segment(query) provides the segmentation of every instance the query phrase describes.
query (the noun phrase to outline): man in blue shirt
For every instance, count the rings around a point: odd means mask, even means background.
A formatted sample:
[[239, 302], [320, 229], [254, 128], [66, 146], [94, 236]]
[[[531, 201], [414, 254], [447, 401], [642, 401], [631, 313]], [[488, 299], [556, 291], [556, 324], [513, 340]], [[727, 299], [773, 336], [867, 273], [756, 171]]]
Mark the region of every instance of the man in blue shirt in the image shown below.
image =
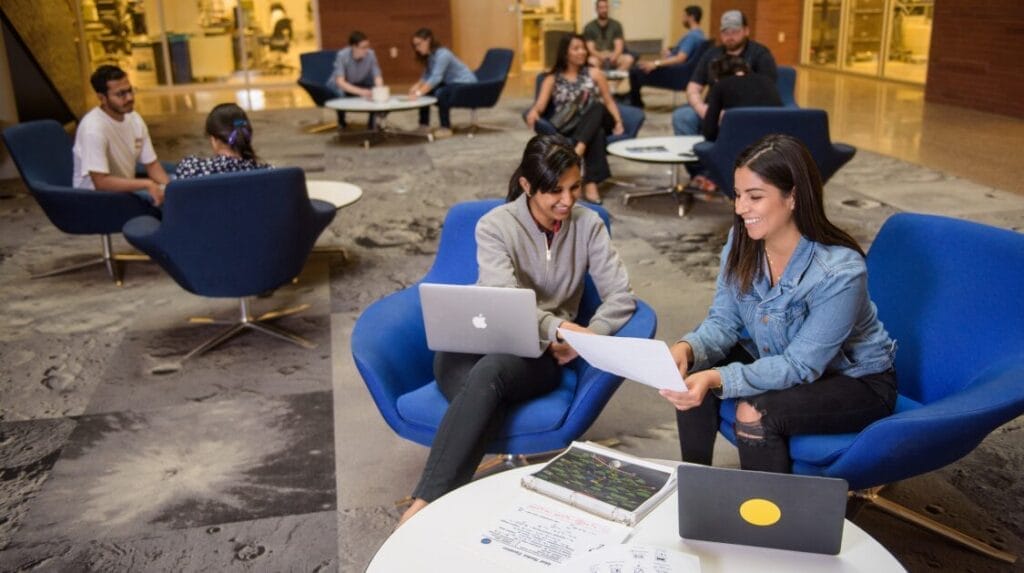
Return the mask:
[[[338, 97], [355, 96], [369, 99], [372, 94], [372, 87], [383, 85], [382, 74], [374, 52], [370, 47], [370, 43], [366, 35], [359, 31], [352, 31], [349, 40], [349, 46], [339, 51], [336, 57], [332, 74], [327, 81], [327, 87], [333, 91]], [[340, 127], [345, 127], [344, 111], [338, 111], [338, 122]], [[372, 114], [369, 122], [373, 123], [375, 119]]]
[[688, 30], [679, 40], [675, 46], [664, 50], [661, 58], [651, 62], [642, 62], [636, 67], [630, 70], [630, 104], [639, 107], [643, 107], [640, 89], [644, 85], [649, 73], [658, 68], [667, 66], [680, 65], [688, 61], [697, 49], [706, 40], [700, 25], [702, 10], [701, 6], [691, 5], [684, 9], [683, 25]]

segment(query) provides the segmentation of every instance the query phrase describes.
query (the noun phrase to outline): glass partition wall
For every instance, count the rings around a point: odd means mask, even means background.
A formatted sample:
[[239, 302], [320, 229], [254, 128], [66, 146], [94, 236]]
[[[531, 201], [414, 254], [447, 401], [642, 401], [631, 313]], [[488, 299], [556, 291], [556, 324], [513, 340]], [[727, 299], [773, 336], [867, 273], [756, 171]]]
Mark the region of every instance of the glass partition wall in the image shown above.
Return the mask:
[[314, 0], [79, 0], [83, 45], [89, 69], [105, 64], [117, 64], [129, 73], [134, 85], [144, 90], [194, 85], [247, 87], [280, 84], [293, 85], [299, 71], [299, 53], [317, 49], [318, 43]]
[[921, 84], [925, 84], [932, 23], [934, 0], [807, 0], [805, 6], [802, 63]]

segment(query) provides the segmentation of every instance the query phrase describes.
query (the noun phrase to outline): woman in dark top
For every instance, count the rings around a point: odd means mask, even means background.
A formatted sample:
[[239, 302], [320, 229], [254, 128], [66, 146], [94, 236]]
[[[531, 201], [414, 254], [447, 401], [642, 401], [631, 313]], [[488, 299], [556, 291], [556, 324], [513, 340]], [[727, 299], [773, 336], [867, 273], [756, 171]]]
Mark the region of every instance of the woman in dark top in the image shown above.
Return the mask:
[[216, 106], [207, 117], [206, 126], [206, 133], [209, 137], [214, 156], [205, 158], [192, 155], [186, 157], [176, 166], [176, 178], [190, 178], [216, 174], [270, 168], [271, 166], [259, 160], [252, 146], [252, 127], [244, 110], [232, 103], [224, 103]]
[[782, 103], [774, 80], [766, 75], [752, 73], [749, 66], [741, 56], [725, 55], [712, 63], [711, 72], [717, 79], [710, 89], [706, 101], [708, 107], [702, 125], [703, 135], [708, 142], [717, 139], [719, 126], [723, 112], [728, 109], [738, 107], [782, 107]]
[[531, 129], [553, 99], [556, 115], [559, 109], [574, 102], [584, 93], [589, 100], [581, 113], [577, 123], [568, 129], [560, 129], [561, 133], [575, 140], [575, 151], [585, 159], [583, 199], [592, 203], [602, 203], [597, 185], [611, 176], [606, 153], [606, 134], [620, 134], [625, 131], [619, 110], [611, 94], [604, 73], [588, 65], [588, 51], [583, 36], [574, 34], [563, 37], [560, 43], [556, 63], [541, 85], [536, 101], [524, 118]]

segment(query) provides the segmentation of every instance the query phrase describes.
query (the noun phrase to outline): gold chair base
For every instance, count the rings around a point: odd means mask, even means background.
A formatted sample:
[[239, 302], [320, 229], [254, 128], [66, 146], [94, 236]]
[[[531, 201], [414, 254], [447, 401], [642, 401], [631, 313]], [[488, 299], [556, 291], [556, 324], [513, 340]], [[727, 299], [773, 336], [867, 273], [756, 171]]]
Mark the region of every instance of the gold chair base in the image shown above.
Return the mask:
[[872, 507], [904, 520], [972, 550], [997, 560], [1012, 564], [1017, 561], [1017, 557], [1011, 553], [996, 548], [975, 538], [957, 530], [933, 520], [891, 500], [881, 497], [879, 493], [883, 486], [864, 490], [850, 491], [850, 497], [864, 503], [866, 507]]
[[207, 317], [191, 317], [188, 322], [195, 324], [218, 324], [231, 325], [229, 328], [190, 351], [182, 360], [183, 362], [208, 351], [249, 329], [266, 334], [308, 349], [316, 348], [316, 344], [298, 335], [267, 322], [297, 313], [309, 308], [310, 304], [302, 304], [297, 306], [270, 311], [258, 316], [253, 316], [250, 312], [247, 298], [241, 298], [240, 303], [240, 319], [236, 321], [222, 321]]

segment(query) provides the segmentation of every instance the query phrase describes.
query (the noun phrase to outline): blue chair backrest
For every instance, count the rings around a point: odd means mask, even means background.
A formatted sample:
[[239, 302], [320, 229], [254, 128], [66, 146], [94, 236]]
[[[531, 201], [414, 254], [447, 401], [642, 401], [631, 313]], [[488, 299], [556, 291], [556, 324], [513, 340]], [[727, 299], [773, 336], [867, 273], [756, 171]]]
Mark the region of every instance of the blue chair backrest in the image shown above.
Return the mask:
[[48, 119], [26, 122], [9, 127], [3, 133], [4, 140], [19, 171], [27, 186], [34, 192], [34, 184], [41, 183], [57, 186], [71, 187], [73, 177], [73, 153], [71, 140], [60, 123]]
[[490, 48], [485, 54], [483, 62], [475, 72], [478, 81], [505, 81], [511, 67], [514, 55], [513, 50], [502, 48]]
[[897, 342], [896, 366], [900, 394], [922, 403], [931, 403], [969, 386], [975, 377], [989, 366], [1024, 353], [1024, 298], [1017, 293], [1024, 283], [1024, 234], [956, 219], [920, 214], [898, 214], [891, 217], [880, 230], [868, 254], [869, 290], [886, 329]]
[[790, 66], [777, 66], [777, 75], [776, 86], [784, 107], [798, 107], [795, 101], [795, 95], [796, 69]]
[[168, 260], [158, 261], [187, 291], [206, 296], [241, 296], [240, 288], [253, 294], [274, 288], [289, 281], [300, 273], [319, 232], [306, 190], [304, 173], [300, 168], [288, 167], [174, 180], [167, 187], [162, 222], [156, 240], [169, 255]]
[[699, 156], [708, 146], [713, 146], [715, 158], [720, 160], [707, 165], [711, 177], [730, 197], [734, 194], [733, 167], [735, 160], [745, 148], [768, 134], [787, 134], [798, 138], [808, 147], [818, 166], [823, 182], [827, 181], [850, 157], [839, 158], [830, 139], [827, 112], [817, 109], [756, 107], [752, 108], [733, 108], [726, 111], [723, 117], [718, 138], [713, 142], [700, 143], [695, 148]]
[[333, 67], [337, 52], [333, 50], [321, 50], [300, 54], [300, 79], [315, 83], [325, 84], [328, 80], [333, 72]]

